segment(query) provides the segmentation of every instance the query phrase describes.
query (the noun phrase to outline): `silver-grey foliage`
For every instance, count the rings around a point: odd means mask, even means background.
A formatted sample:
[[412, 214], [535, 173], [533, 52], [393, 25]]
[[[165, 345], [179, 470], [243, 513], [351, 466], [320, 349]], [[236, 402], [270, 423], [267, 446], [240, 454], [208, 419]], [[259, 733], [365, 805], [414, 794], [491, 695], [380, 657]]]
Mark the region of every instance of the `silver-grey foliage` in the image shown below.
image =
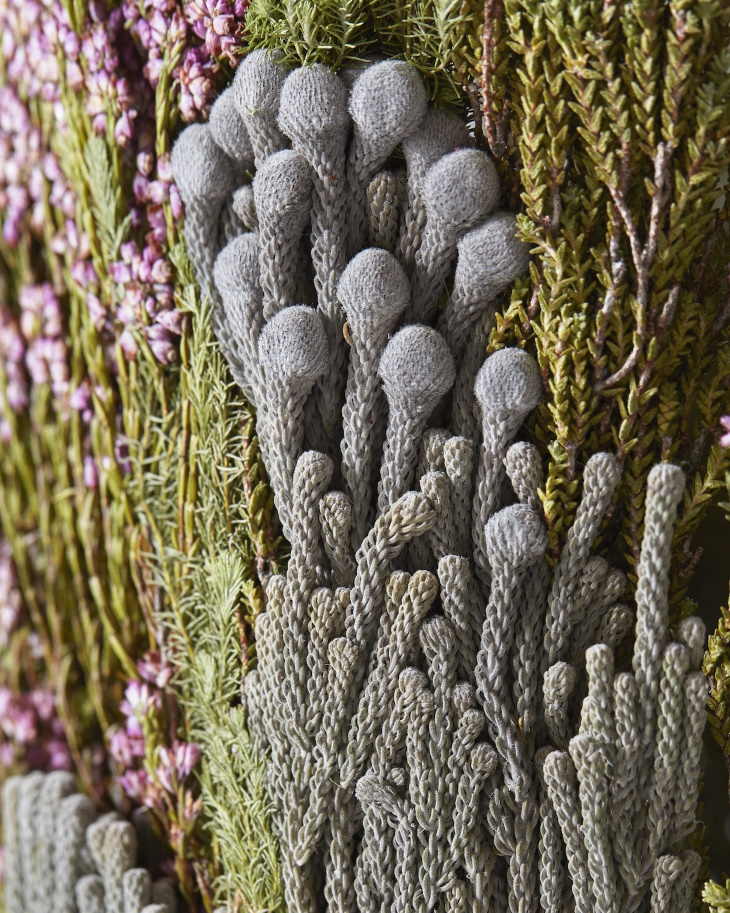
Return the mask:
[[99, 816], [89, 798], [76, 792], [73, 776], [64, 772], [34, 773], [23, 776], [12, 776], [4, 782], [2, 794], [2, 822], [5, 857], [4, 899], [6, 913], [145, 913], [177, 913], [176, 892], [170, 882], [163, 880], [153, 883], [149, 871], [137, 867], [138, 844], [135, 827], [114, 812]]
[[[267, 583], [267, 609], [256, 621], [258, 665], [243, 681], [249, 727], [265, 752], [288, 907], [297, 913], [376, 913], [474, 911], [613, 913], [688, 909], [699, 858], [686, 847], [696, 809], [705, 686], [699, 669], [704, 633], [700, 619], [684, 619], [673, 642], [668, 631], [669, 546], [684, 479], [677, 466], [657, 466], [650, 476], [635, 608], [622, 601], [627, 579], [593, 551], [622, 471], [615, 456], [597, 453], [584, 468], [582, 498], [557, 567], [550, 572], [540, 494], [545, 481], [538, 448], [515, 438], [543, 393], [539, 365], [520, 348], [484, 355], [500, 295], [528, 265], [512, 214], [500, 213], [497, 171], [487, 155], [471, 147], [465, 125], [455, 114], [430, 109], [419, 74], [400, 60], [365, 65], [344, 80], [320, 66], [287, 72], [261, 51], [248, 56], [214, 110], [212, 128], [188, 127], [175, 148], [173, 165], [188, 212], [185, 231], [197, 275], [217, 306], [216, 327], [237, 381], [258, 408], [258, 433], [291, 555], [287, 573]], [[253, 228], [219, 248], [209, 220], [219, 219], [229, 196], [234, 210]], [[632, 672], [618, 668], [615, 653], [637, 623]], [[198, 161], [212, 141], [219, 145], [204, 166]], [[240, 118], [223, 138], [219, 131], [237, 111]], [[134, 890], [128, 876], [121, 897]]]

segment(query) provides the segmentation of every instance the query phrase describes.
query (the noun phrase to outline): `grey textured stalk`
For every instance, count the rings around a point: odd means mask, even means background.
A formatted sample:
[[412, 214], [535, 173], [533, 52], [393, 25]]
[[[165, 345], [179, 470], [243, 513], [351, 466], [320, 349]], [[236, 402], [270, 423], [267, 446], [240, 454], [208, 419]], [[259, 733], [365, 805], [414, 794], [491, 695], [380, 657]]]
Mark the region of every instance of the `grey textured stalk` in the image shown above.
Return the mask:
[[524, 741], [511, 712], [507, 682], [505, 673], [513, 640], [522, 580], [527, 569], [546, 550], [547, 533], [538, 515], [525, 505], [512, 505], [499, 512], [488, 523], [485, 542], [488, 561], [492, 570], [492, 584], [476, 667], [477, 694], [486, 715], [490, 734], [502, 759], [506, 785], [518, 804], [527, 798], [529, 790]]
[[481, 620], [476, 614], [470, 591], [473, 586], [468, 559], [449, 554], [439, 561], [438, 574], [442, 590], [441, 595], [444, 613], [453, 627], [457, 641], [458, 649], [457, 654], [460, 679], [475, 684], [476, 650], [477, 638], [481, 632]]
[[4, 896], [6, 913], [24, 913], [22, 859], [18, 810], [22, 778], [18, 776], [9, 776], [3, 785], [2, 796], [3, 845], [5, 849]]
[[570, 753], [577, 771], [583, 823], [582, 832], [587, 848], [589, 873], [591, 878], [595, 913], [618, 913], [616, 875], [613, 862], [608, 821], [608, 809], [609, 787], [605, 759], [598, 740], [589, 735], [578, 735], [570, 741]]
[[316, 381], [326, 371], [329, 360], [329, 348], [324, 328], [317, 312], [307, 306], [293, 306], [280, 311], [264, 327], [259, 338], [259, 356], [268, 392], [265, 408], [265, 422], [259, 433], [262, 450], [268, 459], [267, 465], [272, 483], [276, 507], [286, 536], [290, 538], [291, 528], [290, 494], [295, 464], [301, 449], [304, 433], [302, 417], [305, 402]]
[[38, 842], [37, 863], [39, 870], [36, 876], [38, 880], [38, 908], [46, 913], [54, 908], [55, 878], [53, 855], [56, 838], [56, 826], [59, 809], [62, 801], [76, 792], [75, 778], [72, 774], [64, 771], [54, 771], [46, 775], [39, 797], [39, 806], [44, 812], [39, 816], [38, 829]]
[[102, 878], [97, 875], [86, 875], [77, 882], [75, 890], [76, 901], [78, 905], [78, 913], [106, 913], [105, 903], [104, 886]]
[[96, 818], [96, 810], [89, 799], [82, 795], [74, 795], [61, 801], [56, 828], [56, 840], [53, 861], [55, 876], [55, 890], [54, 913], [76, 913], [75, 886], [80, 877], [84, 874], [82, 859], [86, 829]]
[[475, 566], [482, 582], [489, 582], [489, 570], [486, 546], [486, 533], [488, 521], [499, 506], [504, 475], [504, 458], [512, 439], [528, 414], [538, 403], [542, 393], [542, 382], [536, 361], [524, 351], [514, 348], [507, 348], [494, 353], [484, 363], [477, 376], [475, 387], [475, 394], [481, 410], [482, 439], [473, 508], [472, 523]]
[[633, 612], [629, 606], [619, 603], [608, 610], [599, 628], [595, 639], [600, 642], [608, 644], [612, 649], [616, 649], [625, 639], [633, 628], [634, 616]]
[[428, 681], [425, 674], [414, 668], [406, 668], [398, 677], [398, 687], [389, 716], [375, 742], [372, 761], [373, 769], [381, 779], [385, 779], [393, 770], [396, 759], [405, 743], [408, 721], [412, 711], [418, 701], [422, 692], [428, 687]]
[[605, 763], [607, 776], [612, 776], [615, 764], [616, 750], [616, 734], [613, 707], [614, 657], [611, 648], [602, 643], [589, 648], [586, 654], [586, 668], [588, 676], [588, 695], [583, 705], [580, 732], [591, 736], [600, 748]]
[[187, 251], [193, 265], [203, 295], [209, 295], [213, 289], [213, 264], [219, 249], [218, 238], [218, 224], [223, 205], [233, 189], [235, 176], [231, 161], [215, 142], [209, 124], [194, 124], [189, 126], [180, 134], [173, 147], [171, 161], [174, 178], [185, 207], [184, 231]]
[[354, 124], [354, 134], [350, 150], [347, 173], [350, 199], [350, 251], [355, 254], [366, 242], [368, 230], [367, 191], [371, 181], [398, 144], [417, 128], [426, 111], [427, 102], [425, 88], [416, 68], [402, 61], [390, 60], [372, 65], [363, 71], [354, 82], [350, 96], [350, 110]]
[[576, 913], [594, 913], [588, 864], [588, 854], [583, 834], [583, 824], [578, 803], [575, 770], [568, 754], [556, 751], [549, 754], [544, 763], [543, 772], [548, 795], [560, 826], [567, 853], [567, 862], [572, 884], [572, 889]]
[[150, 873], [145, 869], [130, 869], [125, 872], [122, 879], [123, 899], [123, 905], [124, 913], [141, 913], [142, 909], [152, 902], [152, 883]]
[[536, 446], [527, 442], [520, 441], [511, 445], [505, 454], [504, 465], [506, 474], [519, 501], [537, 511], [541, 510], [539, 491], [544, 484], [545, 477], [540, 452]]
[[480, 432], [479, 407], [474, 394], [474, 387], [477, 375], [485, 360], [491, 332], [495, 325], [495, 316], [488, 312], [482, 314], [475, 326], [459, 363], [452, 397], [451, 414], [454, 433], [479, 444]]
[[238, 67], [230, 90], [233, 95], [235, 106], [247, 129], [257, 170], [267, 158], [287, 145], [286, 139], [277, 126], [277, 119], [281, 89], [288, 73], [277, 61], [277, 55], [263, 50], [255, 50], [245, 56]]
[[473, 492], [474, 442], [466, 438], [457, 436], [449, 438], [445, 443], [443, 450], [445, 471], [451, 483], [451, 501], [454, 529], [454, 536], [451, 553], [465, 557], [469, 555], [471, 544], [471, 511]]
[[542, 911], [557, 911], [561, 909], [565, 887], [566, 876], [560, 827], [545, 784], [543, 769], [545, 759], [549, 753], [549, 749], [543, 748], [536, 753], [536, 763], [540, 777], [540, 830], [538, 863], [541, 907]]
[[258, 217], [256, 211], [252, 184], [243, 184], [234, 191], [232, 199], [232, 207], [235, 214], [242, 224], [247, 232], [258, 232]]
[[607, 453], [599, 453], [589, 458], [584, 471], [583, 494], [554, 575], [549, 601], [549, 620], [546, 634], [544, 668], [565, 657], [573, 629], [578, 620], [576, 616], [575, 605], [583, 573], [596, 537], [621, 476], [621, 467], [615, 456]]
[[673, 906], [671, 902], [673, 898], [675, 885], [681, 877], [683, 868], [682, 860], [676, 856], [667, 855], [657, 858], [653, 865], [651, 885], [651, 913], [663, 913], [670, 910], [682, 913], [679, 909]]
[[370, 755], [375, 737], [383, 723], [394, 695], [399, 676], [417, 638], [420, 624], [438, 595], [438, 585], [434, 576], [425, 571], [417, 571], [409, 581], [405, 592], [396, 609], [392, 625], [384, 643], [377, 645], [375, 652], [375, 661], [362, 687], [357, 711], [352, 720], [345, 750], [346, 755], [339, 781], [347, 788], [360, 776], [363, 766]]
[[574, 667], [563, 661], [559, 661], [546, 670], [543, 681], [543, 710], [545, 722], [551, 739], [558, 748], [567, 748], [572, 732], [570, 721], [570, 710], [569, 701], [575, 690], [577, 683], [577, 674]]
[[[421, 487], [420, 482], [424, 475], [430, 472], [443, 472], [445, 467], [443, 450], [446, 442], [450, 437], [449, 432], [442, 428], [428, 428], [424, 431], [421, 441], [414, 479], [414, 487]], [[414, 540], [409, 547], [409, 559], [411, 566], [427, 569], [433, 572], [437, 568], [432, 547], [431, 534], [429, 536]], [[440, 410], [437, 406], [436, 413]]]
[[405, 327], [390, 339], [382, 354], [378, 370], [389, 406], [387, 431], [382, 460], [381, 478], [378, 494], [378, 508], [381, 513], [406, 491], [411, 484], [418, 454], [418, 445], [429, 416], [453, 384], [455, 373], [453, 359], [442, 337], [433, 328], [417, 325]]
[[522, 590], [522, 606], [516, 627], [515, 640], [512, 656], [512, 667], [514, 679], [513, 692], [519, 727], [528, 739], [533, 733], [538, 714], [538, 697], [540, 681], [539, 668], [540, 662], [539, 655], [547, 604], [547, 596], [549, 585], [549, 569], [545, 559], [543, 555], [527, 571], [524, 578]]
[[408, 207], [404, 215], [400, 246], [400, 259], [409, 274], [413, 271], [416, 254], [421, 245], [423, 232], [426, 224], [426, 208], [423, 197], [423, 182], [430, 167], [442, 156], [470, 143], [463, 119], [446, 110], [429, 108], [416, 128], [403, 140], [402, 147], [406, 159], [407, 171]]
[[675, 785], [675, 811], [672, 823], [672, 832], [668, 839], [668, 845], [675, 845], [693, 832], [696, 826], [696, 809], [699, 792], [700, 762], [702, 747], [702, 735], [706, 721], [706, 707], [708, 688], [707, 680], [701, 672], [692, 672], [685, 679], [683, 688], [684, 694], [684, 720], [681, 761], [681, 770]]
[[577, 625], [570, 654], [570, 662], [578, 668], [582, 670], [584, 653], [591, 643], [601, 642], [613, 647], [618, 646], [619, 641], [615, 640], [619, 633], [612, 628], [620, 622], [621, 613], [616, 612], [618, 601], [626, 589], [627, 581], [626, 575], [616, 569], [607, 569], [605, 576], [597, 575], [598, 585], [598, 593], [594, 596], [592, 587], [584, 594], [586, 583], [590, 584], [594, 568], [602, 567], [598, 563], [602, 559], [592, 558], [587, 564], [577, 604], [588, 606], [583, 611], [583, 620]]
[[293, 146], [307, 161], [311, 169], [313, 188], [311, 224], [311, 256], [314, 269], [319, 312], [322, 317], [330, 346], [331, 361], [327, 374], [318, 382], [315, 402], [322, 428], [321, 449], [334, 455], [341, 410], [341, 393], [344, 379], [346, 348], [342, 330], [344, 318], [337, 299], [337, 283], [347, 261], [346, 233], [348, 216], [347, 205], [348, 198], [345, 173], [346, 145], [351, 125], [347, 107], [347, 89], [342, 80], [324, 66], [316, 64], [292, 71], [282, 88], [278, 124], [292, 142]]
[[456, 360], [463, 354], [468, 338], [481, 314], [488, 309], [494, 310], [498, 296], [511, 285], [515, 278], [526, 271], [529, 261], [529, 247], [517, 237], [516, 217], [508, 213], [496, 213], [481, 225], [466, 233], [458, 242], [458, 256], [453, 289], [439, 317], [437, 326], [449, 345]]
[[404, 272], [393, 256], [385, 251], [368, 249], [358, 254], [347, 266], [338, 284], [338, 295], [346, 315], [351, 343], [350, 360], [343, 413], [342, 460], [342, 473], [345, 489], [353, 505], [353, 521], [352, 538], [353, 548], [357, 549], [364, 538], [373, 516], [372, 478], [374, 450], [378, 443], [376, 435], [385, 411], [385, 399], [380, 385], [377, 369], [383, 347], [410, 298], [410, 288]]
[[101, 872], [103, 879], [105, 909], [106, 913], [124, 913], [123, 882], [123, 874], [136, 864], [138, 847], [137, 836], [134, 828], [128, 821], [112, 821], [107, 829], [104, 837]]
[[675, 813], [672, 789], [680, 778], [682, 752], [687, 748], [683, 738], [684, 711], [683, 688], [684, 680], [689, 668], [689, 652], [685, 646], [674, 643], [665, 647], [658, 699], [658, 709], [653, 771], [648, 786], [647, 813], [647, 829], [648, 857], [655, 858], [663, 848]]
[[302, 235], [309, 222], [312, 196], [312, 182], [308, 163], [299, 153], [292, 150], [282, 150], [269, 157], [258, 170], [253, 181], [253, 190], [259, 228], [260, 283], [263, 296], [263, 314], [267, 321], [283, 308], [295, 304], [298, 275], [302, 268], [299, 255]]
[[677, 630], [677, 639], [688, 648], [689, 656], [689, 668], [693, 670], [699, 670], [704, 655], [706, 631], [703, 621], [697, 616], [691, 616], [680, 621]]
[[408, 774], [408, 796], [417, 821], [416, 835], [417, 847], [413, 863], [418, 873], [418, 881], [426, 905], [433, 908], [435, 887], [427, 861], [428, 847], [428, 836], [438, 828], [437, 778], [432, 766], [432, 756], [429, 750], [429, 733], [436, 708], [434, 696], [432, 690], [425, 690], [420, 694], [419, 701], [412, 710], [408, 725], [406, 744], [406, 754]]
[[42, 788], [45, 779], [43, 774], [37, 771], [23, 777], [20, 787], [18, 801], [18, 823], [23, 891], [23, 905], [25, 913], [34, 913], [38, 908], [38, 902], [41, 888], [35, 850], [38, 838], [37, 828], [40, 820], [40, 811], [39, 802]]
[[638, 719], [638, 691], [634, 677], [629, 673], [621, 673], [615, 677], [613, 698], [616, 733], [616, 754], [609, 815], [610, 829], [620, 875], [629, 892], [633, 893], [638, 889], [640, 880], [639, 861], [634, 851], [635, 837], [633, 823], [638, 816], [639, 790], [639, 777], [641, 758], [641, 731]]
[[453, 816], [453, 829], [451, 835], [450, 857], [447, 861], [449, 867], [455, 868], [460, 865], [467, 847], [474, 839], [477, 828], [481, 791], [488, 778], [496, 768], [499, 758], [493, 747], [485, 743], [478, 743], [472, 750], [457, 785]]
[[414, 301], [405, 318], [412, 322], [430, 322], [434, 317], [439, 298], [446, 289], [446, 281], [462, 235], [485, 219], [495, 209], [499, 199], [499, 181], [495, 166], [485, 153], [472, 149], [464, 149], [445, 155], [430, 168], [423, 182], [423, 195], [427, 216], [420, 246], [415, 256], [412, 281]]
[[351, 587], [354, 580], [356, 569], [350, 543], [350, 535], [352, 527], [352, 501], [342, 492], [335, 491], [326, 493], [320, 503], [320, 517], [324, 547], [330, 562], [332, 571], [332, 580], [334, 585]]
[[[640, 721], [643, 729], [643, 746], [647, 753], [653, 738], [662, 656], [667, 637], [668, 615], [668, 590], [673, 533], [677, 510], [683, 496], [685, 481], [683, 472], [679, 467], [669, 464], [660, 464], [649, 471], [644, 531], [637, 571], [638, 579], [636, 593], [637, 613], [633, 668], [638, 688]], [[651, 763], [648, 752], [645, 763]]]
[[332, 479], [333, 469], [331, 460], [323, 454], [310, 451], [298, 458], [292, 481], [292, 503], [290, 531], [291, 552], [287, 573], [287, 598], [285, 602], [284, 628], [286, 635], [284, 650], [285, 684], [283, 694], [293, 731], [298, 731], [306, 741], [306, 732], [310, 728], [307, 716], [310, 706], [307, 696], [307, 609], [312, 592], [319, 582], [318, 573], [324, 563], [320, 541], [319, 504]]
[[394, 253], [398, 245], [400, 226], [406, 188], [405, 172], [380, 171], [369, 183], [366, 195], [367, 200], [368, 232], [369, 241], [375, 247]]
[[[215, 261], [213, 272], [215, 287], [220, 297], [228, 335], [226, 341], [228, 359], [232, 374], [249, 401], [256, 406], [263, 404], [265, 397], [265, 386], [258, 356], [258, 337], [264, 323], [262, 298], [259, 281], [259, 241], [257, 233], [246, 233], [233, 240], [221, 250]], [[258, 421], [263, 422], [263, 413]]]
[[436, 515], [436, 521], [431, 531], [427, 534], [426, 539], [434, 556], [438, 560], [453, 552], [453, 548], [455, 533], [454, 521], [451, 500], [451, 486], [447, 475], [443, 472], [427, 472], [420, 478], [420, 489], [429, 500], [433, 507]]

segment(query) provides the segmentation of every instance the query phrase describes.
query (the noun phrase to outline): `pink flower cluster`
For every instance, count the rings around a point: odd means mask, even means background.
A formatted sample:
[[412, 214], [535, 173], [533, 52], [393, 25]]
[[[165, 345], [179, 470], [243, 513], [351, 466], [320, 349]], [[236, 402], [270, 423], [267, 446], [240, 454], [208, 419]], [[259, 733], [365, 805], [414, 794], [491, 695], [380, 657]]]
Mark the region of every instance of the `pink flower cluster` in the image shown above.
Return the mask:
[[10, 768], [18, 763], [36, 770], [70, 770], [72, 766], [71, 755], [64, 736], [63, 727], [56, 714], [54, 696], [49, 692], [38, 687], [27, 693], [15, 693], [3, 686], [0, 690], [0, 729], [2, 733], [0, 744], [0, 766]]
[[21, 619], [22, 609], [22, 599], [17, 579], [17, 575], [8, 543], [4, 539], [0, 541], [0, 648], [6, 648], [9, 644], [11, 635], [17, 628]]
[[125, 0], [122, 6], [127, 26], [146, 56], [144, 72], [152, 87], [157, 87], [166, 53], [168, 58], [178, 60], [172, 75], [178, 95], [179, 108], [184, 120], [191, 121], [207, 115], [215, 93], [220, 60], [226, 60], [234, 67], [239, 58], [242, 46], [243, 22], [248, 0], [190, 0], [182, 4], [176, 0]]
[[166, 745], [165, 738], [169, 724], [169, 704], [171, 697], [165, 690], [172, 674], [172, 668], [163, 661], [157, 652], [148, 652], [138, 665], [141, 680], [133, 680], [127, 686], [124, 699], [120, 708], [125, 718], [125, 726], [114, 730], [110, 736], [109, 753], [121, 772], [118, 783], [131, 799], [156, 812], [165, 814], [165, 820], [169, 820], [169, 810], [175, 810], [177, 831], [190, 830], [200, 811], [200, 803], [194, 797], [187, 782], [200, 757], [200, 750], [197, 744], [181, 741], [174, 737]]
[[724, 431], [720, 438], [720, 445], [726, 448], [730, 448], [730, 415], [721, 417], [720, 423]]

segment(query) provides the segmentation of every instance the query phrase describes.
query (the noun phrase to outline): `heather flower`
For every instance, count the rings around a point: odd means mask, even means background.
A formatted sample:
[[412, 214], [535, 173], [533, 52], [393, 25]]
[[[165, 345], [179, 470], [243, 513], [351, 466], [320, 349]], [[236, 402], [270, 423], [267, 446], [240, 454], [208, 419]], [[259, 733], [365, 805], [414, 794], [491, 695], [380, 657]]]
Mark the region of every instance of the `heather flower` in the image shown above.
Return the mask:
[[162, 657], [158, 651], [147, 651], [142, 659], [138, 661], [137, 666], [139, 672], [144, 680], [153, 684], [161, 689], [166, 687], [172, 677], [173, 669]]
[[720, 445], [726, 448], [730, 448], [730, 415], [721, 417], [720, 423], [725, 432], [720, 438]]

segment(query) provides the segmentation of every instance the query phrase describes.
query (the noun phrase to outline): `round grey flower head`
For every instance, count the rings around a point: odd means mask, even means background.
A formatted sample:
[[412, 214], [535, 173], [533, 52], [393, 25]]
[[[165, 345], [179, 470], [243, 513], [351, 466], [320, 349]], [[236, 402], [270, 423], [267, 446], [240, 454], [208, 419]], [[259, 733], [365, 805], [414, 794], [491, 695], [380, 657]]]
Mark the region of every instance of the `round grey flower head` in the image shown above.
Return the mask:
[[423, 82], [416, 68], [404, 61], [388, 60], [369, 67], [355, 80], [350, 97], [350, 110], [353, 120], [370, 145], [382, 154], [388, 154], [405, 137], [415, 129], [426, 111], [427, 99]]
[[234, 175], [230, 160], [223, 150], [215, 142], [209, 124], [194, 124], [187, 127], [180, 135], [173, 146], [171, 160], [175, 181], [184, 203], [188, 205], [200, 201], [215, 203], [222, 203], [233, 188]]
[[215, 142], [239, 167], [243, 171], [250, 171], [254, 165], [254, 156], [249, 133], [236, 105], [233, 89], [229, 88], [218, 97], [211, 110], [209, 121], [212, 136]]
[[244, 120], [254, 114], [273, 120], [278, 112], [281, 90], [288, 73], [277, 61], [277, 57], [266, 50], [259, 49], [251, 52], [243, 59], [236, 72], [231, 88], [236, 108]]
[[620, 462], [616, 456], [607, 452], [600, 452], [590, 457], [586, 464], [584, 471], [584, 499], [589, 496], [592, 491], [596, 489], [603, 491], [608, 489], [613, 490], [619, 483], [622, 471]]
[[392, 337], [383, 352], [378, 369], [386, 395], [391, 405], [408, 406], [421, 414], [432, 411], [454, 383], [455, 369], [452, 355], [442, 336], [434, 329], [420, 325], [408, 325]]
[[474, 687], [470, 683], [461, 681], [454, 686], [452, 693], [452, 705], [457, 714], [461, 716], [469, 710], [476, 707], [476, 695]]
[[232, 207], [234, 212], [249, 231], [256, 231], [258, 227], [258, 218], [256, 213], [253, 192], [253, 187], [249, 184], [244, 184], [235, 190], [232, 199]]
[[287, 235], [301, 234], [308, 220], [311, 208], [312, 186], [310, 167], [304, 158], [293, 150], [285, 149], [271, 155], [258, 169], [253, 181], [254, 199], [259, 220], [263, 226], [266, 219], [275, 219], [277, 223], [284, 218], [289, 222]]
[[428, 218], [449, 226], [456, 232], [466, 232], [485, 219], [498, 203], [500, 190], [498, 174], [492, 161], [485, 153], [471, 149], [462, 149], [444, 156], [430, 168], [425, 178], [423, 191]]
[[244, 233], [227, 244], [217, 256], [214, 266], [214, 279], [217, 290], [224, 300], [238, 297], [242, 289], [251, 290], [257, 290], [259, 275], [259, 253], [258, 236], [254, 233]]
[[488, 777], [496, 768], [498, 763], [498, 758], [497, 753], [492, 746], [484, 742], [477, 744], [472, 751], [470, 757], [470, 762], [473, 769]]
[[303, 304], [283, 309], [266, 324], [259, 337], [259, 355], [261, 363], [268, 375], [284, 383], [296, 382], [313, 384], [325, 371], [329, 363], [329, 347], [324, 327], [320, 315], [312, 308]]
[[507, 566], [517, 569], [526, 568], [544, 553], [547, 547], [547, 531], [539, 515], [526, 505], [516, 504], [504, 508], [489, 519], [486, 529], [486, 546], [488, 559], [493, 570]]
[[529, 260], [529, 247], [517, 237], [516, 218], [510, 213], [496, 213], [485, 222], [465, 234], [458, 243], [458, 259], [455, 274], [455, 284], [461, 288], [468, 301], [475, 300], [487, 292], [492, 296], [497, 294], [528, 268]]
[[335, 137], [341, 137], [350, 124], [347, 88], [341, 79], [320, 63], [309, 67], [302, 67], [291, 72], [284, 83], [281, 92], [278, 121], [279, 127], [297, 146], [309, 147], [315, 144], [319, 146]]
[[520, 348], [505, 348], [494, 353], [486, 359], [477, 376], [474, 390], [475, 396], [481, 407], [483, 416], [494, 415], [501, 421], [506, 421], [515, 432], [529, 413], [538, 403], [542, 394], [542, 383], [538, 364], [534, 358]]
[[424, 672], [412, 667], [407, 667], [401, 671], [398, 680], [398, 685], [401, 693], [405, 694], [410, 693], [417, 694], [424, 691], [428, 688], [428, 678]]
[[457, 115], [443, 109], [429, 108], [417, 127], [402, 140], [403, 150], [409, 163], [424, 169], [428, 168], [441, 156], [467, 145], [469, 141], [468, 132], [463, 120]]
[[574, 691], [578, 680], [578, 674], [573, 666], [564, 661], [558, 661], [547, 669], [544, 675], [543, 689], [547, 699], [556, 703], [566, 701]]
[[359, 253], [349, 262], [340, 279], [338, 286], [338, 297], [345, 311], [349, 325], [356, 334], [366, 333], [372, 326], [391, 325], [406, 307], [410, 298], [410, 286], [403, 268], [393, 255], [383, 249], [369, 248]]

